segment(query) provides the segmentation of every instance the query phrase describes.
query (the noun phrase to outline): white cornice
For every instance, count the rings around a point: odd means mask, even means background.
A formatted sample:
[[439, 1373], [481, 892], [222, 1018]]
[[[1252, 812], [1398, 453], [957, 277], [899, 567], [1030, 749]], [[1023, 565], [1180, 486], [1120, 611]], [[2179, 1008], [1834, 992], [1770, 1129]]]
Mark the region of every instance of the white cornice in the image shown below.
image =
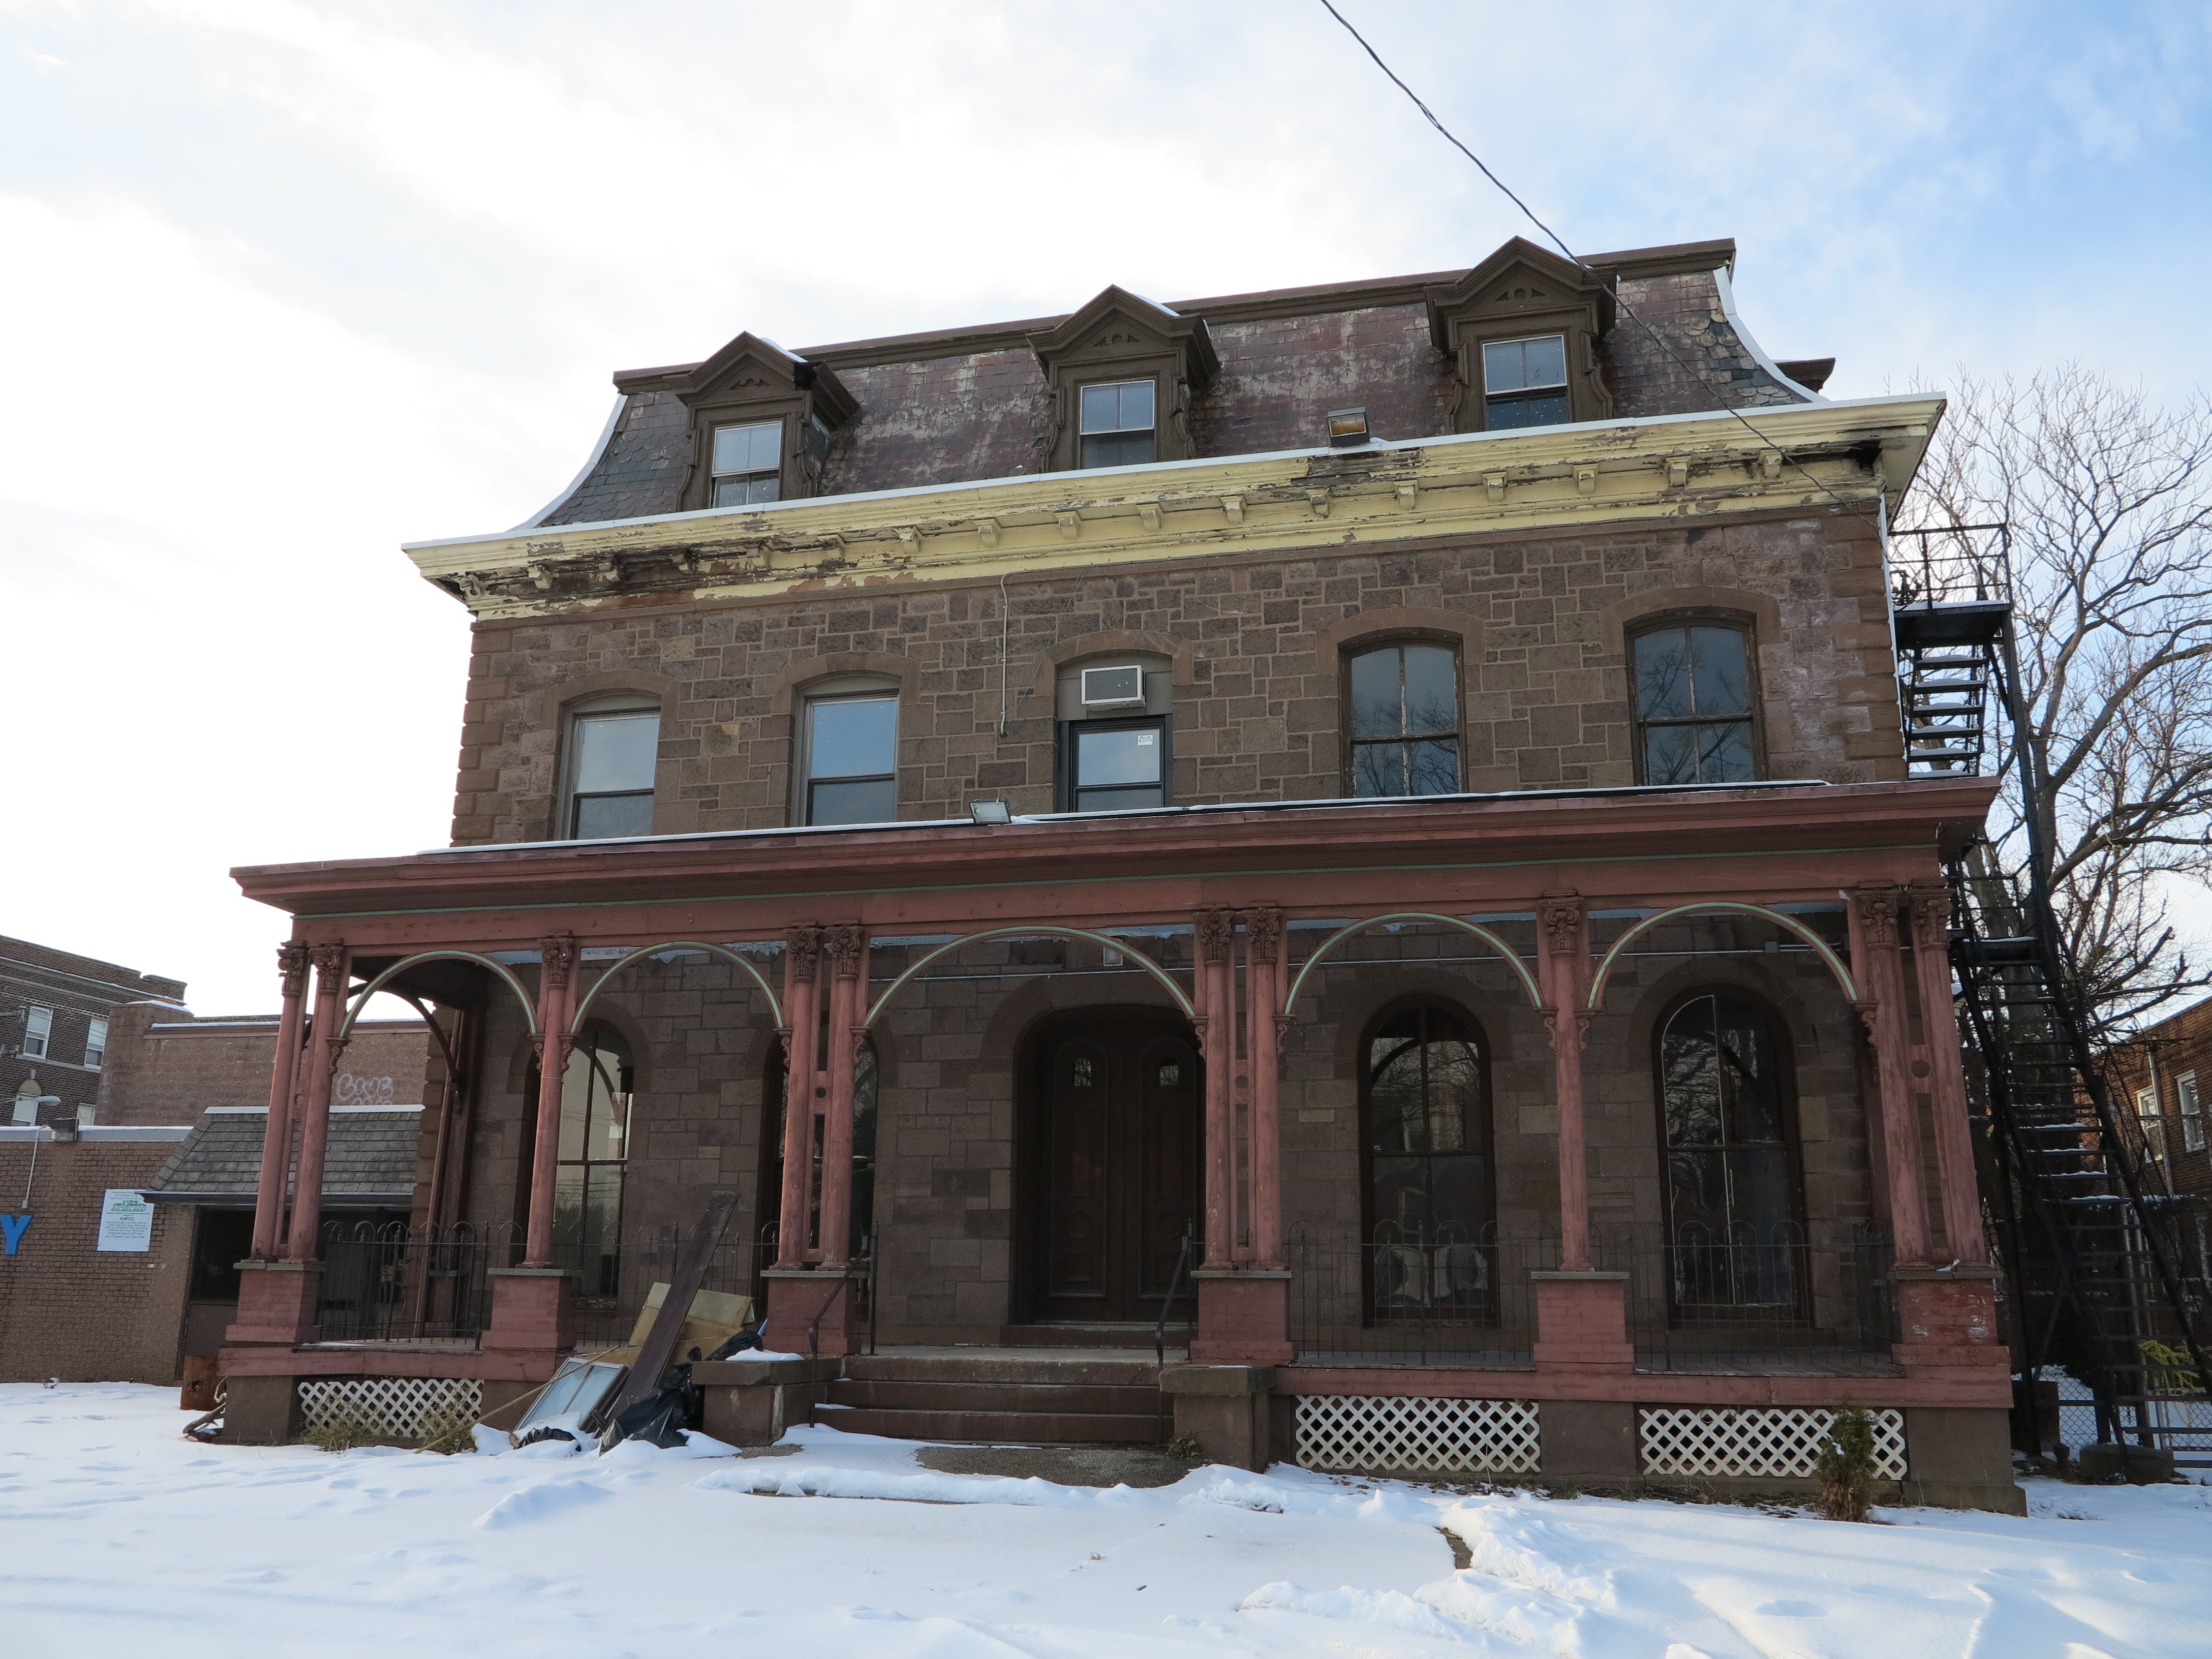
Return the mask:
[[487, 619], [570, 613], [650, 599], [766, 597], [799, 589], [984, 577], [1241, 552], [1285, 552], [1454, 535], [1491, 534], [1772, 509], [1873, 507], [1883, 496], [1893, 516], [1943, 409], [1942, 399], [1922, 395], [1642, 418], [1374, 444], [1357, 450], [1316, 449], [960, 483], [408, 544], [419, 571]]

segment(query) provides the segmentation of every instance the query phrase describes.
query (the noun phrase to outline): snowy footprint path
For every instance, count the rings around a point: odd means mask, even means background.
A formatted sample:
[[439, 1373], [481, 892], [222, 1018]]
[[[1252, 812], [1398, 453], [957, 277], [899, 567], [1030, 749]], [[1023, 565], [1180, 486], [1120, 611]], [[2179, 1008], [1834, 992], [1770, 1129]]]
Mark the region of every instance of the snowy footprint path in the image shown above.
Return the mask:
[[[795, 1456], [743, 1460], [627, 1447], [602, 1460], [539, 1449], [490, 1457], [196, 1446], [181, 1439], [173, 1391], [120, 1386], [0, 1386], [0, 1623], [10, 1655], [91, 1655], [131, 1644], [179, 1659], [252, 1650], [277, 1655], [657, 1656], [706, 1644], [792, 1656], [867, 1654], [873, 1659], [1147, 1659], [1150, 1655], [1559, 1656], [1559, 1659], [2155, 1659], [2212, 1651], [2212, 1492], [2040, 1487], [2031, 1519], [1898, 1510], [1890, 1527], [1849, 1527], [1723, 1508], [1443, 1495], [1389, 1482], [1364, 1487], [1285, 1469], [1266, 1476], [1204, 1468], [1171, 1488], [1104, 1491], [922, 1471], [908, 1443], [800, 1429]], [[1455, 1572], [1441, 1526], [1463, 1540], [1474, 1565]]]

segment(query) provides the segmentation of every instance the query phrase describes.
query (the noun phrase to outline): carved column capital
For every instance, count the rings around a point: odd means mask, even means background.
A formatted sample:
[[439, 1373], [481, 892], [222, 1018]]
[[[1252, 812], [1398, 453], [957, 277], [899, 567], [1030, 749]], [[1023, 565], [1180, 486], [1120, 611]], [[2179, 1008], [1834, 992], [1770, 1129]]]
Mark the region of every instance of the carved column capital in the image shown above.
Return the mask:
[[1547, 896], [1538, 903], [1539, 919], [1547, 951], [1554, 957], [1571, 957], [1588, 954], [1585, 912], [1580, 897], [1573, 896]]
[[1278, 960], [1283, 933], [1281, 912], [1271, 907], [1244, 913], [1250, 961], [1271, 964]]
[[790, 972], [803, 979], [817, 971], [822, 945], [822, 929], [814, 924], [800, 924], [786, 929], [785, 942]]
[[846, 924], [825, 929], [823, 939], [832, 957], [836, 979], [849, 981], [858, 976], [861, 956], [867, 939], [865, 930], [857, 924]]
[[344, 972], [347, 963], [347, 949], [343, 943], [330, 942], [313, 945], [310, 951], [312, 960], [319, 979], [326, 983], [337, 980]]
[[1226, 963], [1229, 959], [1234, 929], [1231, 913], [1224, 908], [1217, 907], [1200, 911], [1195, 927], [1200, 957], [1208, 963]]
[[541, 974], [544, 985], [550, 988], [564, 989], [569, 985], [578, 953], [577, 944], [574, 934], [548, 936], [540, 941]]
[[304, 991], [310, 960], [309, 949], [305, 944], [295, 941], [283, 944], [277, 947], [278, 965], [283, 982], [283, 994], [287, 1000], [298, 998]]
[[1868, 945], [1877, 949], [1893, 949], [1898, 944], [1898, 905], [1904, 890], [1891, 885], [1856, 889], [1850, 895], [1850, 902], [1863, 937]]
[[1953, 906], [1948, 890], [1939, 884], [1915, 884], [1907, 891], [1914, 948], [1917, 951], [1948, 951]]

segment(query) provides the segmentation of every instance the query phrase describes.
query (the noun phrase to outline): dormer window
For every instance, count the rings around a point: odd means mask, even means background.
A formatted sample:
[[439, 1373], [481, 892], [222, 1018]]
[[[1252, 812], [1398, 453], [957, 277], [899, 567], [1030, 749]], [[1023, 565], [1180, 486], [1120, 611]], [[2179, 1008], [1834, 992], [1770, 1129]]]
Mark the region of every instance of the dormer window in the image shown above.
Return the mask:
[[1485, 343], [1482, 349], [1486, 429], [1492, 430], [1568, 422], [1571, 418], [1568, 386], [1565, 336], [1551, 334], [1534, 337]]
[[781, 420], [715, 426], [713, 432], [711, 462], [712, 480], [711, 505], [719, 507], [777, 501], [781, 496], [782, 424]]
[[1149, 379], [1086, 385], [1080, 388], [1080, 467], [1086, 469], [1150, 464], [1157, 459], [1156, 383]]

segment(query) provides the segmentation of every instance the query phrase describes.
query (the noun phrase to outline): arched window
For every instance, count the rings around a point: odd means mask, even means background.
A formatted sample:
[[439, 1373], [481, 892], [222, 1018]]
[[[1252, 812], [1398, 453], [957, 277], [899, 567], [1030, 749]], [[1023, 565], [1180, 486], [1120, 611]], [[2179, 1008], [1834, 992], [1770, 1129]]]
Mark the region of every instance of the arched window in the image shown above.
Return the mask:
[[1741, 782], [1756, 776], [1752, 653], [1747, 629], [1717, 621], [1668, 624], [1636, 635], [1629, 642], [1635, 707], [1637, 761], [1639, 781], [1648, 785]]
[[1462, 1015], [1440, 1006], [1423, 1002], [1390, 1012], [1376, 1025], [1365, 1045], [1362, 1091], [1368, 1159], [1370, 1237], [1382, 1242], [1431, 1243], [1477, 1239], [1494, 1217], [1485, 1060], [1476, 1029]]
[[1350, 737], [1350, 793], [1356, 797], [1389, 797], [1453, 793], [1462, 787], [1457, 653], [1445, 646], [1406, 642], [1376, 647], [1350, 656], [1347, 672], [1346, 728]]
[[1664, 1023], [1658, 1042], [1658, 1079], [1668, 1248], [1674, 1300], [1678, 1306], [1774, 1307], [1799, 1300], [1797, 1183], [1794, 1139], [1793, 1079], [1785, 1043], [1768, 1014], [1751, 1002], [1723, 992], [1699, 992], [1682, 1002]]
[[634, 1068], [628, 1048], [616, 1033], [604, 1027], [590, 1027], [578, 1038], [562, 1081], [561, 1119], [557, 1142], [554, 1225], [557, 1258], [580, 1271], [582, 1295], [603, 1297], [619, 1294], [623, 1186], [629, 1140]]

